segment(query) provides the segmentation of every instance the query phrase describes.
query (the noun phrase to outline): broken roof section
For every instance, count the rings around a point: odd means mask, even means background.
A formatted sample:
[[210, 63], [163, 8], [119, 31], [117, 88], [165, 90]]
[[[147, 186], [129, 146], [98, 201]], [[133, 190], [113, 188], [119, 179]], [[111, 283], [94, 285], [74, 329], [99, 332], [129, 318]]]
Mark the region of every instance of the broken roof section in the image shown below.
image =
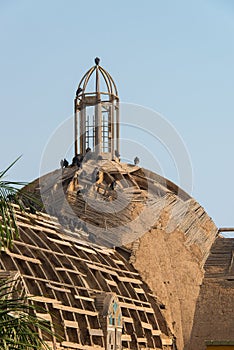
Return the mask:
[[120, 252], [98, 245], [85, 242], [86, 233], [81, 229], [77, 232], [71, 232], [60, 225], [59, 221], [55, 218], [43, 213], [32, 214], [27, 212], [23, 213], [15, 206], [17, 220], [20, 230], [20, 238], [15, 241], [13, 249], [2, 251], [0, 258], [0, 266], [3, 271], [16, 271], [18, 276], [23, 282], [30, 299], [44, 311], [38, 312], [39, 317], [49, 322], [52, 330], [56, 330], [62, 338], [60, 342], [52, 336], [41, 334], [48, 343], [56, 349], [105, 349], [108, 336], [108, 330], [115, 329], [114, 317], [119, 320], [120, 340], [124, 347], [128, 349], [139, 349], [143, 347], [160, 349], [167, 345], [170, 350], [173, 340], [161, 312], [157, 299], [142, 280], [139, 274]]

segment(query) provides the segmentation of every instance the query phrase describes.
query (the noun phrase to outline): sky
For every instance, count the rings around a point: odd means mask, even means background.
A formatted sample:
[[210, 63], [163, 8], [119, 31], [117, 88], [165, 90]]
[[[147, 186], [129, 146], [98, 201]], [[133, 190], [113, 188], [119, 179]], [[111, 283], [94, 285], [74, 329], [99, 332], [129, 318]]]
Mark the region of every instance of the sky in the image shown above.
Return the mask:
[[[182, 142], [190, 160], [193, 175], [191, 179], [192, 186], [185, 184], [183, 188], [201, 204], [212, 218], [218, 227], [234, 227], [234, 190], [233, 184], [234, 166], [233, 158], [234, 140], [233, 134], [234, 124], [234, 3], [230, 0], [181, 0], [111, 1], [101, 0], [97, 1], [61, 0], [40, 1], [20, 0], [0, 0], [0, 109], [1, 132], [0, 143], [2, 152], [1, 161], [2, 170], [20, 155], [23, 155], [8, 175], [10, 179], [29, 182], [39, 176], [42, 158], [49, 141], [57, 128], [63, 126], [65, 121], [72, 117], [74, 95], [79, 81], [85, 72], [94, 64], [93, 59], [97, 56], [101, 58], [101, 64], [113, 77], [118, 87], [120, 100], [124, 105], [143, 106], [146, 114], [148, 110], [157, 112], [171, 127], [176, 138]], [[144, 146], [150, 150], [160, 162], [163, 175], [182, 186], [172, 164], [159, 143], [153, 146], [146, 134], [142, 136]], [[140, 165], [155, 171], [157, 167], [149, 159], [144, 157], [139, 150]], [[59, 167], [60, 158], [67, 152], [66, 148], [61, 156], [56, 154], [50, 170]], [[73, 137], [72, 132], [64, 128], [64, 136], [72, 145]], [[130, 138], [137, 141], [138, 135], [135, 131], [129, 130]], [[183, 156], [180, 161], [179, 172], [183, 173]], [[123, 144], [121, 155], [128, 151]], [[136, 154], [127, 154], [126, 158], [133, 158]], [[142, 112], [142, 124], [147, 123]], [[153, 126], [157, 129], [157, 117]], [[150, 130], [152, 125], [144, 125]], [[168, 143], [171, 137], [169, 132]]]

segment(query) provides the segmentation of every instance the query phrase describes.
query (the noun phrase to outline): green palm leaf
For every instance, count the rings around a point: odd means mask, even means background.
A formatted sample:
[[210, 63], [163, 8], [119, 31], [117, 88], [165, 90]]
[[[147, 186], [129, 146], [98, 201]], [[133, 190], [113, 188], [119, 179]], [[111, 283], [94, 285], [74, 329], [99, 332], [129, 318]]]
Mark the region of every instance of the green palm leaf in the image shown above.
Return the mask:
[[53, 335], [53, 334], [47, 322], [36, 317], [36, 312], [40, 309], [31, 303], [26, 297], [18, 297], [12, 296], [17, 293], [14, 289], [14, 281], [10, 280], [0, 282], [0, 349], [9, 350], [15, 349], [20, 350], [49, 349], [48, 345], [39, 337], [38, 330], [42, 331], [45, 334]]
[[[6, 280], [0, 282], [0, 349], [7, 350], [23, 350], [50, 349], [41, 338], [38, 332], [51, 337], [55, 337], [47, 321], [39, 319], [36, 315], [39, 309], [26, 298], [17, 296], [17, 290], [14, 290], [14, 281]], [[19, 231], [16, 220], [14, 205], [16, 203], [23, 212], [29, 206], [31, 210], [36, 202], [32, 195], [18, 188], [26, 184], [22, 182], [7, 181], [5, 177], [10, 168], [18, 161], [19, 157], [6, 169], [0, 172], [0, 250], [11, 247], [13, 240], [19, 236]], [[44, 314], [47, 311], [43, 310]]]
[[19, 190], [19, 187], [27, 184], [23, 182], [7, 181], [5, 177], [14, 164], [18, 161], [20, 157], [18, 157], [15, 161], [8, 166], [5, 170], [0, 172], [0, 249], [8, 248], [12, 246], [13, 239], [18, 237], [19, 233], [18, 228], [15, 217], [14, 204], [18, 205], [23, 212], [27, 206], [32, 210], [35, 210], [35, 206], [39, 207], [37, 201], [32, 194], [28, 193], [23, 190]]

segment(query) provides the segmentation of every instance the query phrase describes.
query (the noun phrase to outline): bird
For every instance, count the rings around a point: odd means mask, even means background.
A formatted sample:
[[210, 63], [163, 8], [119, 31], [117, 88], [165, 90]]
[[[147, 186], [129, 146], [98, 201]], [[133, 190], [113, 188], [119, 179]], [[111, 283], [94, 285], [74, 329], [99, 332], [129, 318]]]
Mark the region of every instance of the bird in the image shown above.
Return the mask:
[[64, 158], [63, 162], [63, 166], [66, 168], [67, 168], [69, 164], [67, 160]]
[[110, 185], [110, 189], [113, 190], [115, 189], [116, 185], [116, 180], [113, 180]]
[[134, 158], [134, 163], [135, 165], [139, 164], [140, 160], [137, 156]]
[[95, 60], [94, 60], [96, 65], [99, 65], [100, 61], [100, 58], [96, 57]]
[[76, 97], [81, 93], [83, 89], [80, 87], [79, 87], [76, 92]]

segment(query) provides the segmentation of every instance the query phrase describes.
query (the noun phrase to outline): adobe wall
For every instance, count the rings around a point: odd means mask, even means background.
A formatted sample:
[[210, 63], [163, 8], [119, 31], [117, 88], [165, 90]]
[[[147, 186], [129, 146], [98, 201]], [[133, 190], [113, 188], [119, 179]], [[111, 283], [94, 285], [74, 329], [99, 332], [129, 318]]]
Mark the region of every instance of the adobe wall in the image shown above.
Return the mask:
[[222, 343], [226, 343], [229, 347], [234, 344], [234, 261], [233, 257], [234, 247], [234, 238], [225, 238], [219, 235], [212, 246], [210, 253], [205, 265], [205, 277], [202, 284], [199, 297], [196, 308], [194, 320], [194, 324], [191, 337], [190, 348], [195, 350], [198, 345], [201, 350], [206, 348], [204, 344], [206, 340]]
[[[216, 235], [217, 229], [212, 221], [200, 206], [198, 207], [196, 201], [191, 201], [192, 206], [188, 206], [185, 215], [179, 225], [172, 231], [167, 228], [173, 227], [172, 222], [174, 220], [169, 207], [166, 207], [152, 229], [143, 235], [139, 240], [139, 246], [133, 254], [132, 261], [135, 267], [140, 273], [143, 279], [149, 286], [160, 301], [164, 309], [162, 311], [172, 332], [176, 336], [178, 350], [193, 350], [188, 346], [192, 329], [196, 305], [204, 275], [203, 266]], [[196, 202], [196, 209], [192, 210]], [[196, 214], [200, 209], [200, 215]]]
[[218, 281], [205, 279], [203, 283], [197, 304], [194, 319], [194, 326], [192, 331], [191, 340], [188, 348], [192, 350], [200, 349], [205, 350], [206, 349], [205, 340], [225, 341], [230, 340], [234, 341], [234, 282], [226, 280]]

